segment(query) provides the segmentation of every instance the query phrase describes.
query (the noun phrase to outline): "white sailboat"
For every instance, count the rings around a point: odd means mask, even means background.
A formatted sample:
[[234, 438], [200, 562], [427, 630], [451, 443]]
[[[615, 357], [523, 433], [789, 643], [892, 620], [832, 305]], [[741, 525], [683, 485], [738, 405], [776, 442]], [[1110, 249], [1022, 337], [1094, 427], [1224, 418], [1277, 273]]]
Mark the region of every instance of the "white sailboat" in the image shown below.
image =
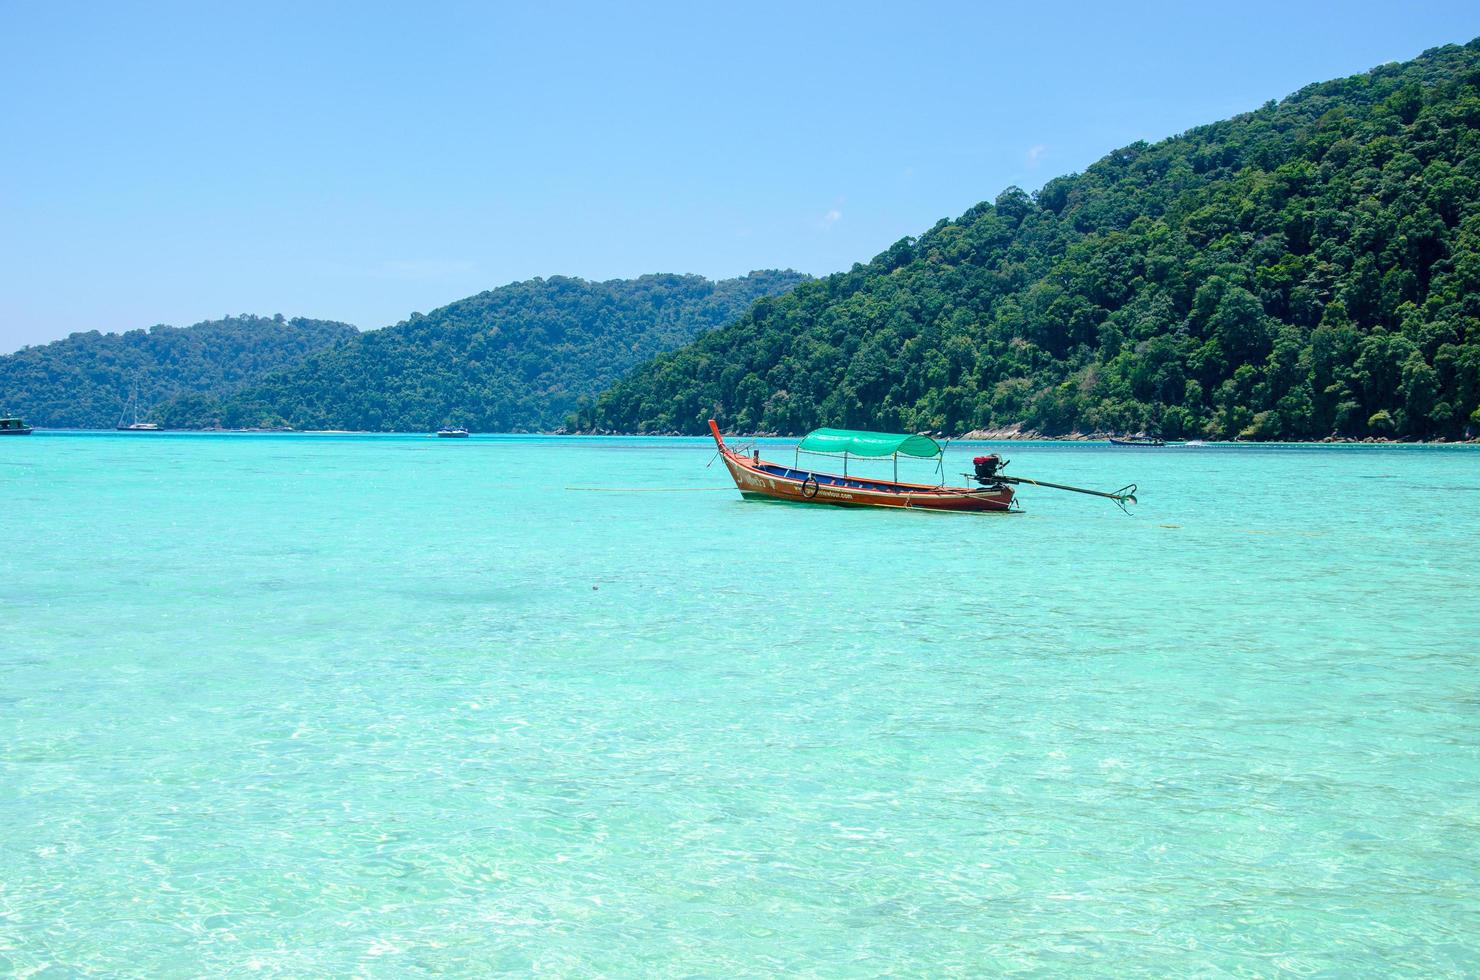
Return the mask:
[[[135, 389], [131, 394], [120, 415], [120, 419], [115, 427], [119, 431], [159, 431], [160, 427], [157, 423], [139, 421], [137, 406], [137, 393]], [[132, 422], [125, 424], [124, 420], [129, 414], [132, 408]]]

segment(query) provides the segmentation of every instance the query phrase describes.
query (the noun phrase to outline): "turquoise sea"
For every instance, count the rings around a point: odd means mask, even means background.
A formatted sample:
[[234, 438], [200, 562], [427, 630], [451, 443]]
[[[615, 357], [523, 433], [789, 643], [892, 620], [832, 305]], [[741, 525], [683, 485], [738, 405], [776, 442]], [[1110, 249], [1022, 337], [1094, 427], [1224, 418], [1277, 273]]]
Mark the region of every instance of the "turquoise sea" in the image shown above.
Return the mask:
[[[741, 502], [704, 440], [596, 438], [41, 433], [0, 445], [0, 975], [404, 975], [420, 973], [661, 976], [1092, 975], [1477, 975], [1480, 965], [1480, 447], [1246, 446], [1133, 450], [1066, 444], [997, 444], [1017, 474], [1111, 489], [1136, 481], [1142, 501], [1129, 518], [1108, 501], [1025, 488], [1019, 516], [888, 513]], [[959, 473], [982, 445], [952, 445], [946, 472]]]

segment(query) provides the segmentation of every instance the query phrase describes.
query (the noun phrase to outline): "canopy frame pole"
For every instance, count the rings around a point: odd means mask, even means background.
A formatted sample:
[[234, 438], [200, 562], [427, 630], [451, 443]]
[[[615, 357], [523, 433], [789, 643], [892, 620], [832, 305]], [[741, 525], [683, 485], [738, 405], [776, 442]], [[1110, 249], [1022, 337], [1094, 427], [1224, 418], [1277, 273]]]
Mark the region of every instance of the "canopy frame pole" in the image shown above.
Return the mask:
[[843, 474], [846, 479], [848, 472], [847, 466], [848, 462], [848, 454], [846, 449], [843, 454]]
[[897, 484], [898, 482], [898, 452], [896, 451], [893, 455], [893, 482]]

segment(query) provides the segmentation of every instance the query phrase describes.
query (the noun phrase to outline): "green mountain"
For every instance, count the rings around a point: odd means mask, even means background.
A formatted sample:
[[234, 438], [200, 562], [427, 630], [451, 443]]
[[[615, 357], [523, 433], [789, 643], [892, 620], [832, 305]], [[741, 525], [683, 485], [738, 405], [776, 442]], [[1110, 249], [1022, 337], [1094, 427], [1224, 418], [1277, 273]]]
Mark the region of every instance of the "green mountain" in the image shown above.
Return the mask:
[[178, 328], [161, 325], [120, 334], [74, 333], [65, 339], [0, 356], [0, 411], [21, 414], [34, 425], [51, 427], [112, 428], [133, 395], [142, 420], [155, 406], [184, 392], [224, 392], [303, 359], [306, 354], [358, 333], [352, 325], [328, 321], [240, 316]]
[[807, 278], [794, 272], [764, 271], [717, 283], [695, 275], [649, 275], [637, 279], [597, 282], [561, 277], [520, 282], [470, 297], [388, 328], [362, 333], [222, 399], [187, 396], [166, 407], [160, 415], [168, 427], [233, 427], [286, 424], [296, 427], [410, 432], [454, 423], [481, 431], [525, 431], [557, 428], [568, 414], [628, 370], [660, 352], [684, 344], [703, 331], [733, 321], [758, 298], [779, 294]]
[[785, 296], [762, 301], [736, 322], [641, 366], [572, 420], [582, 429], [699, 433], [711, 414], [735, 430], [797, 433], [819, 425], [956, 432], [1021, 423], [1046, 433], [1147, 430], [1177, 436], [1313, 439], [1328, 436], [1457, 437], [1480, 422], [1480, 45], [1436, 48], [1409, 62], [1306, 88], [1278, 103], [1150, 145], [1138, 143], [1113, 152], [1079, 174], [1052, 180], [1032, 197], [1014, 187], [849, 271], [803, 284]]

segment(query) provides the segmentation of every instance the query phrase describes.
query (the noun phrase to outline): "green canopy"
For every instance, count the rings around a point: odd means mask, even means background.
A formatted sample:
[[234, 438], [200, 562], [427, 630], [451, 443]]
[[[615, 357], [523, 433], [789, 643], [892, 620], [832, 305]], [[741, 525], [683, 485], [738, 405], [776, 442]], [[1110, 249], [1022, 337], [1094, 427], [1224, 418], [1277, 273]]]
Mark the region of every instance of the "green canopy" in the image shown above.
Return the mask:
[[804, 436], [797, 448], [801, 451], [875, 457], [891, 456], [897, 454], [923, 458], [933, 458], [941, 453], [941, 447], [928, 436], [884, 433], [826, 428], [819, 428]]

